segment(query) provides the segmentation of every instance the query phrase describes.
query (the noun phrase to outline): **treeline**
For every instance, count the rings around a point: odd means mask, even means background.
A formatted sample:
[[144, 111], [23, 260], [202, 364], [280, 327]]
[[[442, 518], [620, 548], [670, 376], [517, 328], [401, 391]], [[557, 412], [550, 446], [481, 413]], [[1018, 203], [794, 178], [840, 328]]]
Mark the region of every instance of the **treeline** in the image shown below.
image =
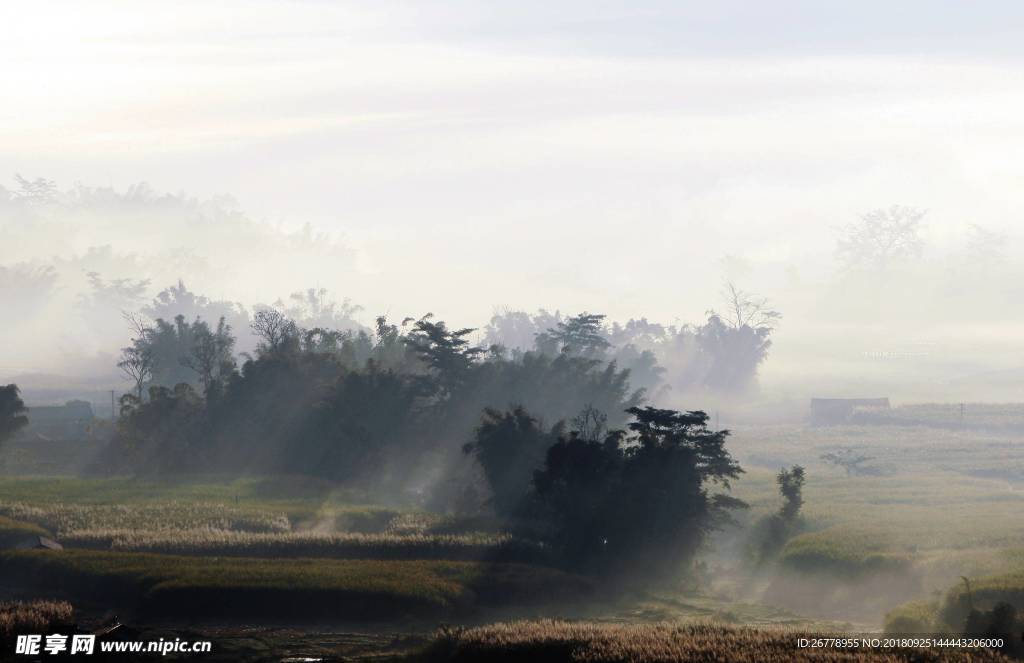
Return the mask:
[[[135, 341], [123, 353], [121, 367], [135, 379], [134, 393], [124, 395], [114, 450], [103, 462], [139, 473], [169, 474], [202, 471], [294, 472], [396, 489], [413, 484], [408, 480], [469, 438], [484, 408], [520, 404], [545, 420], [556, 422], [590, 405], [621, 420], [625, 410], [643, 401], [643, 390], [630, 388], [628, 370], [571, 349], [570, 342], [594, 331], [595, 320], [583, 315], [558, 328], [567, 349], [551, 354], [531, 350], [512, 358], [495, 346], [486, 350], [469, 343], [470, 329], [452, 329], [428, 316], [398, 325], [379, 317], [373, 332], [301, 327], [275, 308], [256, 312], [250, 325], [260, 340], [253, 356], [234, 357], [232, 329], [221, 320], [214, 327], [204, 321], [158, 320], [152, 326], [138, 325]], [[177, 381], [190, 373], [192, 380]]]
[[[265, 307], [248, 317], [248, 330], [257, 340], [253, 353], [236, 354], [236, 332], [227, 320], [126, 316], [135, 332], [118, 365], [135, 386], [123, 396], [115, 437], [95, 468], [101, 472], [167, 476], [201, 473], [291, 473], [321, 477], [403, 500], [413, 497], [430, 508], [473, 514], [497, 514], [532, 539], [546, 541], [571, 567], [605, 570], [630, 557], [627, 541], [647, 541], [667, 559], [688, 558], [706, 530], [723, 520], [730, 501], [708, 495], [705, 483], [726, 482], [740, 471], [724, 450], [725, 433], [706, 429], [707, 415], [641, 407], [657, 392], [669, 390], [662, 361], [687, 361], [691, 390], [722, 391], [751, 384], [770, 344], [771, 324], [778, 315], [733, 289], [734, 318], [714, 313], [699, 327], [669, 328], [639, 320], [610, 326], [600, 314], [499, 313], [484, 330], [453, 329], [429, 315], [394, 323], [380, 316], [372, 329], [307, 326], [280, 307]], [[180, 284], [159, 296], [157, 304], [204, 302]], [[310, 292], [310, 301], [329, 307]], [[656, 567], [650, 558], [640, 566]]]
[[[213, 320], [172, 313], [176, 303], [193, 312], [215, 307], [180, 284], [161, 293], [145, 313], [163, 312], [169, 316], [126, 315], [134, 334], [118, 365], [134, 386], [123, 398], [115, 450], [103, 462], [138, 473], [159, 474], [201, 471], [299, 472], [347, 481], [386, 479], [403, 486], [409, 477], [403, 466], [423, 467], [423, 459], [440, 460], [467, 441], [486, 410], [519, 407], [550, 426], [568, 420], [589, 408], [608, 417], [612, 428], [624, 424], [627, 410], [668, 393], [730, 393], [750, 388], [767, 353], [775, 314], [762, 302], [732, 288], [729, 315], [712, 311], [703, 326], [665, 327], [642, 320], [608, 325], [603, 315], [511, 312], [495, 315], [483, 330], [451, 328], [429, 315], [395, 324], [380, 316], [371, 330], [351, 320], [356, 308], [346, 302], [339, 312], [320, 292], [296, 293], [291, 306], [262, 307], [253, 314], [234, 310], [255, 340], [255, 351], [236, 354], [237, 331], [225, 315]], [[345, 328], [327, 326], [340, 320], [353, 323]]]

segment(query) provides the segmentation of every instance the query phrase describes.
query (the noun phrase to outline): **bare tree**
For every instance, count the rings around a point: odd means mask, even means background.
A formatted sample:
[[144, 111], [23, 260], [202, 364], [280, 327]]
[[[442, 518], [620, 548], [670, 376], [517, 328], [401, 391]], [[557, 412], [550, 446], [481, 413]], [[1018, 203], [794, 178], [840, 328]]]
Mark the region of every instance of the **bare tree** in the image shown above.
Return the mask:
[[141, 316], [127, 312], [122, 312], [123, 317], [132, 329], [133, 336], [131, 345], [122, 349], [121, 358], [117, 365], [124, 375], [135, 384], [136, 398], [142, 401], [144, 385], [152, 378], [155, 362], [155, 358], [150, 341], [152, 331]]
[[265, 351], [274, 351], [281, 347], [285, 340], [296, 335], [298, 331], [295, 323], [279, 310], [270, 308], [259, 311], [254, 314], [251, 329], [262, 341], [261, 345]]
[[921, 223], [928, 211], [894, 204], [887, 209], [877, 209], [862, 215], [859, 222], [848, 224], [840, 229], [840, 237], [837, 243], [836, 256], [848, 268], [860, 268], [884, 270], [901, 261], [921, 255], [924, 243], [919, 234]]
[[849, 448], [844, 448], [836, 451], [824, 454], [820, 456], [821, 460], [832, 465], [843, 468], [848, 476], [865, 474], [870, 473], [870, 469], [863, 465], [875, 457], [867, 456]]
[[722, 294], [725, 304], [725, 308], [721, 313], [714, 310], [708, 311], [709, 315], [716, 316], [733, 329], [739, 329], [746, 327], [756, 330], [773, 330], [775, 325], [782, 317], [781, 313], [770, 307], [767, 298], [758, 296], [739, 289], [732, 282], [728, 282]]

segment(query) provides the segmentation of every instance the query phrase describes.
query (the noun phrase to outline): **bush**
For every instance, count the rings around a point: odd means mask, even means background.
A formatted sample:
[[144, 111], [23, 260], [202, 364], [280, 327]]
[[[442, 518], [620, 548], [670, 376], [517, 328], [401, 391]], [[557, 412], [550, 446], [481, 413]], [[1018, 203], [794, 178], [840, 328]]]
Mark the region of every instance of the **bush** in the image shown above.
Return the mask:
[[912, 560], [906, 556], [883, 552], [880, 543], [871, 540], [870, 535], [850, 531], [828, 530], [803, 534], [793, 538], [784, 546], [780, 559], [781, 566], [791, 570], [803, 572], [823, 572], [849, 578], [878, 573], [908, 573], [912, 567]]
[[970, 594], [964, 584], [958, 584], [948, 590], [942, 602], [940, 617], [944, 622], [957, 629], [965, 624], [972, 608], [987, 610], [994, 608], [999, 602], [1004, 602], [1019, 610], [1024, 610], [1024, 570], [970, 580]]
[[884, 620], [884, 633], [891, 634], [929, 633], [942, 630], [936, 624], [938, 606], [935, 602], [927, 601], [913, 601], [901, 605], [886, 613]]

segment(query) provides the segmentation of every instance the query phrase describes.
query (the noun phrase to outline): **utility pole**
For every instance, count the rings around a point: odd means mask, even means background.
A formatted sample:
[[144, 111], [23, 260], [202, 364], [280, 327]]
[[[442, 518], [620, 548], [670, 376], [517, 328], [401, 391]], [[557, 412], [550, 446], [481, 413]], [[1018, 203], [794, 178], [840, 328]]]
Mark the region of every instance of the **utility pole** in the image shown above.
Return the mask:
[[111, 403], [111, 419], [112, 423], [116, 423], [116, 419], [115, 396], [115, 392], [112, 388], [110, 391]]

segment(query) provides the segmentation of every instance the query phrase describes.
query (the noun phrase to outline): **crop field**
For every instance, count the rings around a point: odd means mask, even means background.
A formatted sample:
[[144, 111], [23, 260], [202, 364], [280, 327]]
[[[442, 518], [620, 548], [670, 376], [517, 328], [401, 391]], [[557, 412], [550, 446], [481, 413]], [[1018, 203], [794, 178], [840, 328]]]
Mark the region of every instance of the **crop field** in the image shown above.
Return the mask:
[[40, 633], [57, 626], [71, 623], [73, 616], [73, 609], [70, 603], [63, 601], [37, 601], [16, 601], [0, 602], [0, 640], [8, 638], [18, 633], [33, 632]]
[[430, 661], [572, 661], [582, 663], [674, 663], [679, 661], [780, 663], [795, 661], [999, 661], [1010, 660], [989, 651], [960, 651], [950, 654], [934, 650], [899, 650], [892, 653], [873, 653], [867, 650], [853, 651], [796, 649], [794, 643], [801, 637], [814, 637], [807, 633], [791, 629], [752, 629], [709, 624], [652, 623], [644, 624], [605, 624], [542, 620], [544, 621], [500, 623], [470, 629], [443, 629], [421, 658]]
[[1016, 403], [926, 403], [903, 405], [887, 409], [878, 409], [870, 408], [855, 412], [853, 416], [853, 423], [871, 425], [922, 426], [959, 429], [977, 429], [995, 431], [1024, 432], [1024, 404]]
[[77, 601], [109, 600], [150, 617], [198, 618], [232, 615], [237, 618], [328, 619], [356, 621], [404, 616], [452, 614], [488, 604], [513, 605], [536, 602], [553, 590], [561, 597], [583, 599], [593, 591], [588, 581], [550, 569], [525, 565], [443, 561], [418, 561], [222, 558], [212, 557], [196, 558], [146, 554], [69, 550], [65, 551], [25, 551], [0, 553], [0, 581], [8, 584], [28, 582], [39, 589], [66, 594]]
[[149, 531], [111, 529], [73, 531], [61, 539], [64, 545], [76, 548], [172, 554], [286, 558], [303, 557], [354, 559], [428, 559], [510, 561], [544, 561], [545, 551], [540, 545], [518, 540], [507, 534], [472, 533], [466, 534], [428, 534], [289, 532], [252, 532], [221, 529], [193, 529]]
[[[157, 621], [230, 615], [238, 619], [349, 622], [417, 619], [429, 660], [500, 660], [501, 650], [542, 658], [570, 650], [575, 661], [713, 659], [724, 651], [739, 651], [750, 660], [795, 660], [791, 633], [830, 630], [953, 631], [965, 618], [968, 603], [960, 576], [971, 578], [974, 605], [987, 609], [1000, 600], [1024, 601], [1024, 472], [1018, 440], [1005, 430], [874, 424], [825, 428], [766, 426], [735, 429], [728, 444], [746, 471], [732, 488], [752, 508], [737, 514], [738, 524], [717, 534], [704, 554], [709, 576], [703, 585], [604, 600], [600, 585], [546, 566], [545, 549], [515, 537], [492, 518], [444, 516], [324, 482], [286, 477], [161, 482], [130, 479], [0, 478], [0, 543], [5, 548], [34, 535], [52, 536], [65, 546], [65, 551], [0, 551], [0, 585], [32, 586], [37, 595], [72, 602], [87, 613], [111, 609]], [[775, 473], [797, 463], [807, 468], [800, 530], [783, 546], [775, 562], [755, 573], [743, 570], [742, 554], [750, 524], [780, 508]], [[429, 640], [437, 617], [477, 622], [493, 614], [541, 618], [555, 615], [600, 621], [506, 623], [448, 631]], [[852, 471], [823, 457], [839, 452], [865, 458]], [[890, 660], [862, 653], [834, 660]], [[560, 607], [545, 606], [538, 596], [557, 597]]]
[[[983, 579], [999, 576], [998, 586], [1010, 585], [1024, 567], [1024, 459], [1021, 440], [1012, 433], [988, 429], [957, 430], [928, 426], [863, 425], [816, 428], [801, 426], [762, 426], [735, 430], [730, 444], [748, 473], [734, 486], [734, 492], [752, 505], [742, 519], [747, 523], [779, 507], [773, 474], [780, 468], [799, 463], [807, 468], [807, 483], [804, 490], [803, 531], [788, 542], [779, 558], [779, 573], [762, 599], [773, 600], [798, 611], [828, 610], [821, 603], [843, 603], [858, 620], [874, 613], [877, 619], [906, 601], [930, 601], [934, 613], [942, 612], [947, 593], [958, 593], [962, 575], [976, 580], [977, 587], [988, 586]], [[879, 583], [873, 600], [859, 608], [848, 590], [853, 586], [871, 587], [872, 578]], [[822, 457], [836, 453], [866, 458], [853, 472]], [[847, 585], [839, 595], [820, 590], [825, 579], [833, 588]], [[938, 621], [939, 626], [958, 623], [961, 615], [944, 610], [952, 622]], [[994, 601], [979, 595], [980, 606], [990, 606]], [[817, 594], [819, 603], [807, 602], [811, 593]]]

